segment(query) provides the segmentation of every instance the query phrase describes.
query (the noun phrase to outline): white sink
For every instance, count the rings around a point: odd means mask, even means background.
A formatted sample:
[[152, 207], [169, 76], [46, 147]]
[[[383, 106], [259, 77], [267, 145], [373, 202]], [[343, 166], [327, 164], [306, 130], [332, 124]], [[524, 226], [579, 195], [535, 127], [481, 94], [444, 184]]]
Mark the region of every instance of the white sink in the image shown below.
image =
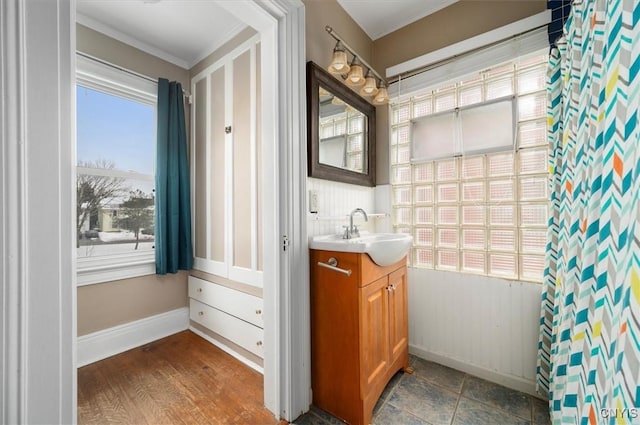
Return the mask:
[[363, 253], [367, 253], [375, 263], [381, 266], [387, 266], [395, 263], [403, 258], [409, 250], [412, 244], [412, 236], [400, 233], [368, 233], [362, 232], [360, 237], [349, 239], [343, 239], [341, 235], [327, 235], [310, 237], [309, 246], [312, 249], [343, 252]]

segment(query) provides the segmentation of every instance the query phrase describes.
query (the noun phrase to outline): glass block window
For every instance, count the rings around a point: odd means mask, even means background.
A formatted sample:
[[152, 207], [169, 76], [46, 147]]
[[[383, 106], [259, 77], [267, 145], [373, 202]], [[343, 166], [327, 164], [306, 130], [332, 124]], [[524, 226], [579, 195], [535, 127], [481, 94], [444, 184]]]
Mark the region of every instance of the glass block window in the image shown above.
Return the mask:
[[[449, 83], [438, 89], [425, 92], [391, 106], [391, 177], [393, 188], [393, 218], [396, 231], [413, 234], [414, 244], [411, 259], [413, 267], [436, 269], [538, 282], [542, 282], [549, 205], [548, 196], [548, 166], [545, 81], [547, 56], [542, 54], [523, 63], [513, 62], [499, 65], [455, 84]], [[516, 142], [513, 149], [423, 161], [411, 159], [411, 120], [506, 97], [516, 96]], [[441, 140], [444, 147], [448, 140]]]
[[[331, 150], [327, 149], [326, 152], [334, 152], [324, 159], [321, 157], [322, 162], [339, 167], [345, 167], [353, 171], [362, 172], [364, 169], [363, 158], [365, 154], [364, 144], [365, 130], [365, 126], [364, 117], [359, 113], [347, 107], [345, 111], [341, 113], [329, 116], [321, 120], [319, 124], [320, 137], [328, 147], [334, 145]], [[405, 159], [409, 153], [404, 154], [400, 152], [400, 158]]]

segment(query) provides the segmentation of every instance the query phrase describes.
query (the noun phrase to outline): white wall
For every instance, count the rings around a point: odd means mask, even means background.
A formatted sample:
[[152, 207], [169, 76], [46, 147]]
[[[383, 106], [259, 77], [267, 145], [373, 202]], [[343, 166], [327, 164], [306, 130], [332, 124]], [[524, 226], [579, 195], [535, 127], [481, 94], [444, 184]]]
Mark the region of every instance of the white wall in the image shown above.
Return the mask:
[[[367, 213], [377, 213], [375, 202], [375, 188], [312, 178], [307, 178], [307, 191], [316, 191], [318, 199], [318, 214], [309, 214], [308, 195], [307, 196], [307, 234], [311, 236], [338, 233], [343, 231], [342, 225], [348, 225], [349, 221], [347, 216], [354, 209], [359, 207], [364, 209]], [[375, 231], [375, 223], [377, 219], [371, 218], [366, 224], [361, 214], [354, 216], [354, 224], [358, 224], [359, 228], [363, 230]]]
[[409, 315], [409, 336], [410, 352], [420, 357], [440, 363], [530, 394], [535, 395], [535, 381], [541, 290], [540, 284], [511, 281], [490, 277], [441, 271], [410, 268], [408, 275]]

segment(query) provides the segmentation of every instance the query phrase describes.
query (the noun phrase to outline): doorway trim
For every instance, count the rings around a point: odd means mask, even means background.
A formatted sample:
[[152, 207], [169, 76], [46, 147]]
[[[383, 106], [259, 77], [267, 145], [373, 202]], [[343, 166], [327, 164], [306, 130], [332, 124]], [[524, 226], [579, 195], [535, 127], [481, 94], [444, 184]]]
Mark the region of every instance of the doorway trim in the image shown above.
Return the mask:
[[[0, 119], [2, 123], [0, 161], [3, 170], [0, 176], [0, 251], [2, 258], [0, 305], [0, 349], [2, 377], [0, 388], [0, 419], [7, 423], [53, 422], [74, 424], [77, 420], [76, 352], [76, 288], [73, 223], [75, 144], [75, 104], [73, 87], [75, 79], [75, 0], [52, 0], [45, 2], [25, 2], [21, 0], [5, 0], [0, 3], [0, 85], [6, 104], [0, 105]], [[220, 2], [246, 8], [240, 18], [261, 31], [272, 44], [272, 65], [263, 78], [278, 81], [273, 93], [273, 135], [277, 145], [273, 151], [275, 167], [263, 176], [273, 182], [273, 211], [279, 211], [271, 220], [278, 248], [270, 250], [273, 285], [265, 285], [265, 329], [265, 406], [289, 422], [310, 407], [308, 305], [308, 262], [305, 207], [306, 173], [304, 78], [304, 6], [300, 0], [254, 0], [250, 2]], [[286, 237], [289, 247], [279, 244]]]
[[75, 112], [75, 97], [72, 88], [75, 69], [75, 0], [31, 1], [5, 0], [0, 3], [0, 86], [3, 101], [0, 105], [0, 230], [0, 332], [0, 423], [76, 423], [76, 287], [73, 225], [75, 144], [74, 118]]
[[[275, 164], [273, 168], [263, 167], [263, 178], [266, 190], [263, 194], [263, 211], [276, 213], [264, 216], [264, 241], [275, 241], [279, 246], [263, 247], [264, 263], [264, 320], [265, 324], [264, 379], [264, 401], [267, 408], [283, 419], [291, 421], [308, 410], [311, 403], [308, 270], [308, 254], [305, 207], [306, 193], [306, 143], [301, 143], [306, 139], [305, 66], [305, 25], [304, 4], [299, 0], [279, 0], [261, 1], [255, 0], [251, 2], [221, 2], [223, 7], [259, 32], [261, 40], [262, 113], [263, 139], [277, 141], [268, 151], [263, 145], [264, 164]], [[263, 83], [274, 80], [275, 85]]]

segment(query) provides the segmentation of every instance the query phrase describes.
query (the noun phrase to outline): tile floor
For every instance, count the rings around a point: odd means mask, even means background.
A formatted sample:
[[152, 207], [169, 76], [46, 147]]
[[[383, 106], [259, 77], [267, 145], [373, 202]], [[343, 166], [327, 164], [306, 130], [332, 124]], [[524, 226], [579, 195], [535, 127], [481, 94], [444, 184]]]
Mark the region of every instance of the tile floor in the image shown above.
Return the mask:
[[[377, 425], [529, 425], [550, 425], [547, 403], [539, 399], [435, 363], [411, 356], [411, 364], [416, 372], [410, 375], [400, 372], [394, 376], [382, 394], [374, 410], [373, 423]], [[295, 425], [339, 425], [343, 422], [316, 407], [312, 407], [311, 411], [294, 421]]]

